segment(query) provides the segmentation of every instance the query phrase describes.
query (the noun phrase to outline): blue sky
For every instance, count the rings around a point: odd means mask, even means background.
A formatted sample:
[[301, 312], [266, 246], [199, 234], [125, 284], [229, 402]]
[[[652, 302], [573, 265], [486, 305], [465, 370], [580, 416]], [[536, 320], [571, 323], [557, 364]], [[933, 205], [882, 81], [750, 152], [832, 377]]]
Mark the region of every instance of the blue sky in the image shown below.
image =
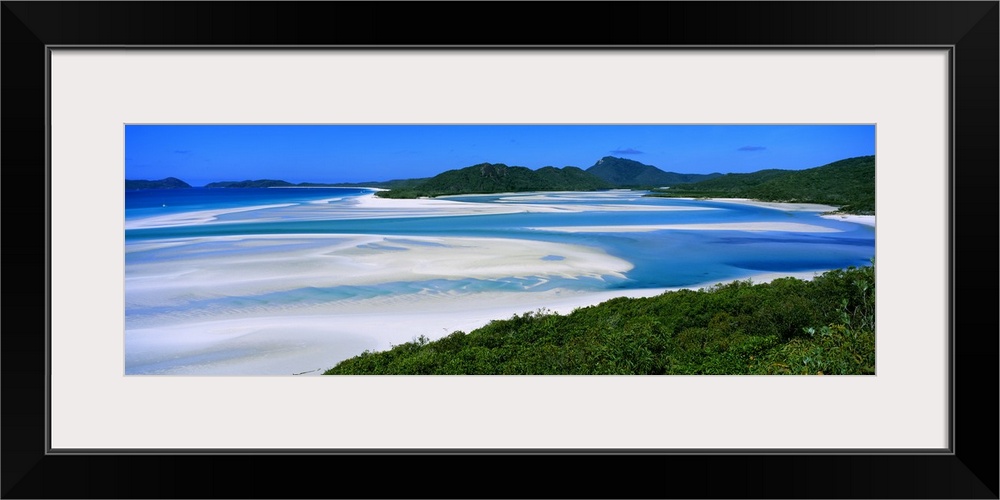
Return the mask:
[[575, 166], [586, 169], [605, 156], [623, 157], [678, 173], [751, 172], [763, 169], [800, 169], [816, 167], [845, 158], [875, 154], [875, 125], [127, 125], [125, 129], [125, 179], [159, 179], [175, 176], [196, 187], [215, 181], [257, 179], [280, 179], [292, 182], [361, 182], [433, 176], [444, 171], [486, 162], [533, 168]]

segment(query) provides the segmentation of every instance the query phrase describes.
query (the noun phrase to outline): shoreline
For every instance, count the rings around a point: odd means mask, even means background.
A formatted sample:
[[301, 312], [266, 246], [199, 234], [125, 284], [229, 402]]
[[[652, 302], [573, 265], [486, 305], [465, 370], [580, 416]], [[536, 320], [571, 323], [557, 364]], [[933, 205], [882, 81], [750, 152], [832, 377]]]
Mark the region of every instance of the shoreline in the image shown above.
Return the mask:
[[[341, 361], [357, 356], [366, 350], [384, 351], [423, 335], [435, 341], [460, 330], [467, 334], [492, 322], [539, 310], [564, 315], [620, 297], [645, 298], [680, 290], [697, 290], [747, 279], [756, 284], [788, 277], [809, 280], [825, 271], [816, 270], [788, 273], [758, 273], [729, 280], [707, 282], [684, 287], [578, 292], [557, 289], [544, 292], [488, 292], [463, 296], [447, 294], [422, 297], [418, 300], [368, 299], [319, 308], [307, 314], [297, 313], [260, 315], [246, 314], [224, 319], [212, 319], [178, 324], [126, 329], [126, 366], [130, 375], [155, 374], [190, 376], [212, 375], [229, 376], [288, 376], [295, 375], [318, 376]], [[176, 366], [176, 359], [184, 359], [183, 364]]]
[[704, 198], [682, 197], [665, 197], [668, 198], [696, 201], [708, 201], [726, 203], [731, 203], [785, 211], [802, 212], [819, 212], [824, 213], [836, 211], [839, 207], [829, 205], [809, 203], [787, 202], [770, 202], [744, 198]]
[[839, 207], [820, 204], [785, 202], [768, 202], [744, 198], [703, 198], [678, 197], [674, 199], [697, 200], [731, 203], [786, 211], [795, 212], [808, 212], [819, 213], [819, 217], [823, 219], [854, 223], [876, 228], [876, 216], [838, 213]]

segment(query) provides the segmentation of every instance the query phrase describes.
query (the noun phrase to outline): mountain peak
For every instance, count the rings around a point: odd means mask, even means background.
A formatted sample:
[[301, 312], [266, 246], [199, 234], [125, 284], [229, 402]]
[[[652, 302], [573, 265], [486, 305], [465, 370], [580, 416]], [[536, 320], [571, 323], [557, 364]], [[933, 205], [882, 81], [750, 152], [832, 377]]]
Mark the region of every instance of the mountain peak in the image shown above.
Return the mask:
[[635, 187], [639, 186], [654, 187], [670, 186], [670, 185], [693, 182], [718, 176], [718, 174], [681, 174], [670, 172], [666, 172], [654, 166], [644, 164], [634, 160], [606, 155], [585, 171], [620, 187]]

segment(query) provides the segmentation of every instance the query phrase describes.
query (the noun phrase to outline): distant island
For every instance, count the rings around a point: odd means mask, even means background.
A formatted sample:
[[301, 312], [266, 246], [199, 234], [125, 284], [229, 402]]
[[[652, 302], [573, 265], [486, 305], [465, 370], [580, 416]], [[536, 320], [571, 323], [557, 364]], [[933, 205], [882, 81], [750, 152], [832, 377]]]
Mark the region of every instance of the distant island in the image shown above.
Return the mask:
[[193, 187], [181, 180], [174, 177], [166, 177], [168, 178], [157, 180], [125, 180], [125, 190], [156, 189], [178, 189], [189, 188]]
[[[283, 180], [267, 179], [211, 182], [205, 188], [341, 187], [367, 187], [385, 189], [376, 193], [379, 197], [408, 199], [452, 195], [544, 191], [591, 191], [613, 189], [639, 189], [652, 191], [646, 196], [703, 198], [747, 198], [763, 201], [813, 203], [836, 206], [841, 213], [872, 215], [875, 211], [875, 155], [844, 159], [825, 165], [803, 170], [766, 169], [751, 173], [731, 173], [689, 174], [670, 172], [632, 160], [607, 155], [585, 170], [572, 166], [560, 168], [548, 166], [534, 170], [521, 166], [511, 166], [501, 163], [482, 163], [459, 169], [449, 170], [432, 177], [356, 183], [325, 183], [303, 182], [295, 184]], [[175, 189], [192, 187], [180, 179], [170, 177], [160, 180], [125, 180], [126, 189]]]
[[430, 179], [428, 178], [397, 179], [386, 181], [374, 181], [350, 183], [338, 183], [331, 185], [335, 187], [364, 188], [369, 187], [384, 189], [406, 189], [414, 187]]
[[340, 187], [335, 184], [304, 182], [296, 184], [282, 180], [266, 179], [259, 179], [260, 180], [225, 181], [213, 182], [205, 185], [206, 188], [261, 188], [284, 187]]

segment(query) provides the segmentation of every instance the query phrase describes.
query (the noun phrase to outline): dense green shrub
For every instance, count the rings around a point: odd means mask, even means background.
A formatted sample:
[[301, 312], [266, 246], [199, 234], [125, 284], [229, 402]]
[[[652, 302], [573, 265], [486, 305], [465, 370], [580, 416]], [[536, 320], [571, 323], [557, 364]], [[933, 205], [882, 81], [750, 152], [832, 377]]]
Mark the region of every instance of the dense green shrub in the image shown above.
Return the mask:
[[875, 374], [875, 295], [874, 266], [829, 271], [808, 281], [788, 277], [757, 285], [746, 279], [699, 290], [680, 290], [649, 298], [619, 298], [561, 315], [543, 309], [495, 321], [469, 333], [456, 332], [433, 342], [422, 336], [384, 352], [367, 352], [338, 364], [326, 374], [787, 374]]

